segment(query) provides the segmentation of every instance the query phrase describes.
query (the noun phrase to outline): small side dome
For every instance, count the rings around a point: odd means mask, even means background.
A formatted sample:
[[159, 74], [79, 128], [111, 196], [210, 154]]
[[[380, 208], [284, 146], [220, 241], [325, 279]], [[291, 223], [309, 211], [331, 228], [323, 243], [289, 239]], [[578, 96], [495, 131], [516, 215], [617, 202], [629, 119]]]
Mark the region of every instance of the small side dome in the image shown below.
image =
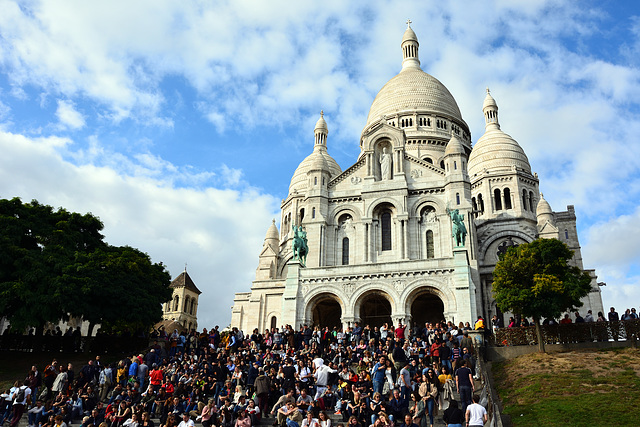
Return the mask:
[[454, 133], [452, 133], [452, 136], [446, 147], [444, 155], [445, 157], [451, 155], [465, 155], [466, 157], [466, 152], [464, 146], [458, 136]]
[[538, 202], [536, 211], [536, 215], [539, 216], [547, 214], [552, 214], [553, 212], [551, 208], [549, 203], [544, 198], [542, 193], [540, 193], [540, 199]]
[[539, 225], [543, 225], [548, 222], [554, 225], [554, 215], [549, 203], [545, 200], [542, 193], [540, 193], [540, 199], [537, 204], [536, 213], [537, 221]]
[[279, 238], [279, 233], [277, 227], [275, 223], [275, 219], [272, 219], [272, 223], [268, 230], [266, 234], [265, 241], [266, 242], [270, 240], [274, 240], [277, 242]]
[[308, 186], [308, 179], [307, 175], [310, 170], [324, 170], [329, 171], [330, 179], [335, 177], [342, 173], [340, 166], [337, 163], [326, 151], [316, 150], [301, 162], [292, 177], [289, 189], [289, 194], [291, 194], [295, 191], [304, 192]]
[[485, 170], [491, 172], [500, 172], [518, 170], [531, 174], [531, 167], [525, 152], [515, 139], [501, 130], [498, 121], [497, 113], [498, 109], [497, 104], [488, 91], [484, 101], [483, 110], [486, 122], [486, 128], [485, 132], [478, 140], [473, 147], [469, 157], [468, 168], [468, 173], [472, 180], [476, 176], [480, 176]]

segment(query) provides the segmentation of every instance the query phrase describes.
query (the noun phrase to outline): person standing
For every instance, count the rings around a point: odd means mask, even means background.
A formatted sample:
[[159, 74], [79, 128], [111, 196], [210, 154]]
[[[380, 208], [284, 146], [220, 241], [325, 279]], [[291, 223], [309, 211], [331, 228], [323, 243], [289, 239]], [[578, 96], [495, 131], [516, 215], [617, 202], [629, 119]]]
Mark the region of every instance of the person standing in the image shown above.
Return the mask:
[[465, 413], [467, 406], [471, 404], [472, 399], [471, 397], [474, 390], [474, 384], [470, 367], [469, 361], [465, 361], [463, 366], [458, 369], [455, 374], [457, 392], [459, 393], [461, 402], [462, 410]]
[[485, 408], [479, 404], [479, 396], [474, 394], [473, 399], [473, 403], [467, 407], [465, 415], [467, 426], [472, 427], [483, 427], [488, 420], [488, 416]]
[[27, 378], [24, 382], [24, 384], [17, 389], [14, 394], [13, 407], [14, 414], [10, 424], [11, 427], [16, 427], [21, 419], [24, 412], [27, 404], [31, 403], [31, 389], [28, 387], [29, 381]]

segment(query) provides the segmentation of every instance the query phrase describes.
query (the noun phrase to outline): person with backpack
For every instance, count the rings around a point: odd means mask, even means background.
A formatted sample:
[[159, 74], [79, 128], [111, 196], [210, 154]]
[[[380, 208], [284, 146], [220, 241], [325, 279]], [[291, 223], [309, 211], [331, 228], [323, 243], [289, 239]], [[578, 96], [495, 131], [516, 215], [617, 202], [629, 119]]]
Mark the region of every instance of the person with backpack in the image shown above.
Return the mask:
[[26, 405], [30, 403], [31, 399], [31, 390], [28, 386], [30, 381], [27, 378], [22, 386], [21, 386], [15, 391], [13, 399], [13, 405], [14, 415], [11, 421], [10, 426], [15, 427], [17, 426], [25, 410]]

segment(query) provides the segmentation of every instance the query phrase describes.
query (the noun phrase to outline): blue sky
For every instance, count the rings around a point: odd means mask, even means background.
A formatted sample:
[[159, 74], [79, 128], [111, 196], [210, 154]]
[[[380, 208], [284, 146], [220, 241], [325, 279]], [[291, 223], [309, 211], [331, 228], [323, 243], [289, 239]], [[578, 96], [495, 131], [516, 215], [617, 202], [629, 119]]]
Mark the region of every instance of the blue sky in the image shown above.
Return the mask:
[[400, 41], [409, 17], [419, 38], [422, 68], [443, 82], [456, 99], [475, 141], [483, 134], [482, 102], [488, 85], [499, 105], [502, 129], [521, 143], [540, 179], [540, 188], [555, 211], [575, 204], [585, 267], [595, 268], [603, 287], [603, 304], [623, 308], [640, 305], [640, 8], [636, 2], [590, 1], [409, 1], [325, 2], [248, 1], [190, 2], [167, 1], [53, 2], [0, 0], [0, 198], [18, 197], [98, 215], [105, 224], [106, 239], [110, 244], [135, 246], [164, 262], [174, 277], [188, 264], [188, 271], [203, 292], [199, 309], [200, 327], [229, 324], [233, 293], [250, 289], [265, 233], [286, 194], [294, 169], [312, 150], [314, 125], [322, 108], [329, 127], [328, 150], [344, 170], [357, 160], [359, 136], [375, 93], [401, 69]]

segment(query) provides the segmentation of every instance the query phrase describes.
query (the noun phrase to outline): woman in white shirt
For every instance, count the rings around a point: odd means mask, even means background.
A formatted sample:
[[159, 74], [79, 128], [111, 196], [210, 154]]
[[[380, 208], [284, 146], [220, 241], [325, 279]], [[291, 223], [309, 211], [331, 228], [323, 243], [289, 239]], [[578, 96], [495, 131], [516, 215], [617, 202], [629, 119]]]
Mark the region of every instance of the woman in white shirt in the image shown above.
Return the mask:
[[319, 414], [319, 421], [320, 427], [332, 427], [332, 423], [330, 418], [328, 416], [325, 411], [321, 411]]

